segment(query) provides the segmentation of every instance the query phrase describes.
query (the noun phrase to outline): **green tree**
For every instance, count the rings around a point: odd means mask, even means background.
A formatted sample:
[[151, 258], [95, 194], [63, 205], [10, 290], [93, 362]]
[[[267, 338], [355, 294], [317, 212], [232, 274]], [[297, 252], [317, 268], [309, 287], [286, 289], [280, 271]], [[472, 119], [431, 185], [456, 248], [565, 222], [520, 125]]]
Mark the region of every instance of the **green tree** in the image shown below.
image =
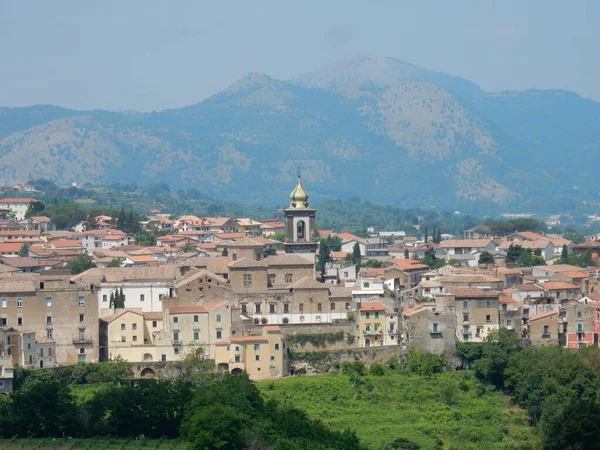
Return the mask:
[[360, 265], [362, 258], [361, 253], [360, 246], [358, 242], [356, 242], [353, 247], [352, 256], [352, 264], [356, 265]]
[[269, 247], [271, 248], [265, 248], [264, 252], [264, 256], [266, 257], [268, 256], [272, 256], [277, 254], [277, 250], [275, 248]]
[[600, 416], [600, 405], [597, 400], [589, 399], [570, 399], [566, 402], [556, 396], [545, 404], [541, 422], [543, 438], [543, 448], [549, 450], [562, 450], [566, 449], [575, 450], [600, 450], [600, 424], [598, 420]]
[[28, 218], [39, 215], [45, 208], [45, 204], [41, 201], [36, 200], [30, 203], [25, 213], [25, 218]]
[[29, 256], [30, 243], [23, 243], [18, 253], [19, 258], [20, 257], [24, 257]]
[[113, 292], [111, 292], [110, 296], [110, 300], [109, 307], [114, 310], [116, 307], [116, 302], [115, 293]]
[[329, 235], [326, 239], [325, 237], [326, 244], [329, 251], [341, 251], [342, 244], [342, 240], [339, 236]]
[[283, 242], [285, 241], [286, 236], [284, 232], [276, 232], [272, 234], [267, 238], [278, 241]]
[[428, 229], [425, 225], [424, 230], [424, 243], [428, 243]]
[[222, 252], [221, 256], [226, 257], [229, 255], [227, 246], [224, 246]]
[[409, 252], [408, 248], [405, 248], [404, 251], [404, 259], [409, 259]]
[[118, 298], [119, 299], [118, 304], [118, 308], [125, 308], [125, 302], [126, 298], [123, 291], [123, 290], [122, 286], [119, 291]]
[[330, 252], [327, 246], [326, 239], [322, 239], [319, 244], [319, 251], [316, 265], [316, 269], [322, 276], [325, 271], [326, 262], [330, 261]]
[[507, 263], [517, 263], [523, 252], [524, 251], [523, 247], [517, 244], [511, 244], [507, 251], [507, 255], [505, 259], [506, 264]]
[[419, 260], [426, 265], [432, 269], [438, 268], [444, 265], [444, 259], [438, 259], [435, 253], [435, 248], [428, 248], [425, 253], [424, 257]]
[[569, 257], [568, 252], [567, 246], [564, 243], [562, 249], [561, 253], [560, 262], [562, 264], [568, 264]]
[[195, 253], [198, 251], [197, 247], [189, 243], [185, 243], [181, 248], [182, 251], [186, 253]]
[[109, 263], [105, 266], [108, 268], [117, 268], [121, 267], [121, 262], [119, 258], [113, 258], [110, 263]]
[[495, 262], [493, 255], [490, 252], [486, 251], [482, 251], [479, 257], [478, 264], [481, 265], [494, 264]]
[[155, 246], [157, 242], [156, 236], [155, 234], [143, 229], [141, 229], [136, 235], [136, 242], [138, 245], [145, 246]]
[[73, 274], [78, 274], [90, 269], [91, 268], [95, 267], [92, 257], [86, 254], [84, 255], [80, 255], [75, 258], [67, 263], [67, 268], [69, 268]]
[[489, 382], [499, 387], [504, 386], [504, 371], [508, 368], [510, 357], [521, 350], [519, 339], [516, 333], [505, 328], [491, 331], [488, 335], [485, 340], [487, 344], [484, 348], [482, 357], [474, 363], [474, 367], [476, 374], [479, 378]]

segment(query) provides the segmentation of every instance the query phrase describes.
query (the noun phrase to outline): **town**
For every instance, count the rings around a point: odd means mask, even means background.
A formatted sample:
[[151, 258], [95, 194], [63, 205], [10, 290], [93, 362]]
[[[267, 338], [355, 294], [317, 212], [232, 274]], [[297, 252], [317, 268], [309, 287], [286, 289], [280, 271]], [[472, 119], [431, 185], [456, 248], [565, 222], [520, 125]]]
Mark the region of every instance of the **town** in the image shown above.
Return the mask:
[[594, 238], [577, 245], [561, 235], [528, 231], [495, 234], [488, 226], [476, 226], [459, 237], [433, 231], [431, 239], [410, 237], [402, 231], [368, 229], [369, 237], [360, 237], [346, 231], [318, 229], [318, 211], [310, 207], [309, 196], [299, 176], [281, 218], [260, 221], [248, 218], [149, 215], [139, 226], [158, 235], [155, 246], [139, 246], [134, 236], [117, 229], [115, 218], [104, 216], [89, 217], [70, 230], [58, 230], [48, 217], [35, 215], [35, 198], [0, 198], [0, 392], [12, 392], [14, 367], [46, 368], [119, 359], [139, 365], [138, 378], [159, 378], [162, 365], [192, 356], [212, 361], [217, 369], [231, 373], [246, 373], [254, 381], [307, 372], [296, 365], [290, 356], [294, 351], [358, 349], [417, 349], [451, 358], [458, 342], [484, 342], [489, 333], [502, 328], [513, 332], [525, 347], [554, 344], [573, 349], [598, 345], [600, 333], [600, 294], [596, 294], [600, 278], [596, 265], [600, 257], [600, 242]]

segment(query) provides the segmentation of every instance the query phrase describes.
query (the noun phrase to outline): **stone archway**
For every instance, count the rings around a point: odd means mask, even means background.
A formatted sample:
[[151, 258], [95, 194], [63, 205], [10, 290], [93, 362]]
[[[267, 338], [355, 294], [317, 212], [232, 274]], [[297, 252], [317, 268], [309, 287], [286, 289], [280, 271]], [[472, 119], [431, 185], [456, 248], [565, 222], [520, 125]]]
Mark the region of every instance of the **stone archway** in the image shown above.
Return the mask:
[[152, 368], [146, 367], [141, 371], [140, 376], [143, 378], [155, 378], [155, 372]]
[[371, 345], [371, 341], [368, 337], [366, 340], [365, 338], [365, 347], [370, 347]]
[[239, 368], [235, 368], [230, 371], [232, 372], [230, 373], [239, 375], [243, 374], [243, 370]]

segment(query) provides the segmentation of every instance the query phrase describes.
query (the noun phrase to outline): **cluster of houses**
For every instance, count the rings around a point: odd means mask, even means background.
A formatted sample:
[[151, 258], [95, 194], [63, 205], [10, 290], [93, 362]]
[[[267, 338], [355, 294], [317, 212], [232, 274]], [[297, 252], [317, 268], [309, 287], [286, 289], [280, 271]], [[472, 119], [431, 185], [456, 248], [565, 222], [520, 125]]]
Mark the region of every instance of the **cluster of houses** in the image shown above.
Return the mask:
[[[382, 232], [365, 239], [346, 233], [316, 230], [316, 210], [309, 206], [308, 196], [299, 178], [283, 220], [261, 221], [215, 217], [182, 216], [178, 218], [156, 215], [143, 224], [147, 229], [163, 232], [154, 247], [137, 246], [133, 237], [115, 229], [111, 217], [96, 217], [94, 230], [56, 231], [42, 218], [19, 218], [14, 211], [0, 225], [0, 392], [10, 392], [14, 366], [41, 368], [120, 358], [145, 365], [140, 376], [156, 376], [154, 363], [178, 361], [192, 355], [213, 360], [216, 366], [233, 373], [246, 372], [253, 379], [281, 377], [293, 372], [291, 335], [335, 332], [344, 339], [326, 344], [331, 348], [413, 346], [441, 354], [452, 354], [457, 341], [479, 342], [500, 326], [513, 331], [529, 345], [559, 344], [572, 348], [597, 344], [600, 331], [600, 295], [594, 294], [600, 280], [596, 269], [582, 269], [560, 263], [522, 269], [502, 262], [508, 242], [542, 249], [549, 263], [566, 247], [569, 252], [591, 251], [593, 259], [600, 257], [600, 242], [592, 241], [576, 246], [560, 237], [548, 237], [533, 233], [519, 233], [500, 239], [479, 236], [458, 240], [449, 235], [438, 244], [422, 244], [400, 232]], [[335, 234], [342, 242], [340, 251], [333, 252], [322, 274], [315, 271], [318, 240]], [[439, 257], [456, 262], [434, 271], [418, 260], [419, 252], [433, 249]], [[64, 263], [84, 253], [93, 257], [95, 268], [73, 275]], [[349, 258], [357, 243], [363, 257], [380, 261], [382, 267], [358, 267]], [[482, 266], [472, 263], [483, 250], [492, 253], [497, 263]], [[17, 199], [9, 199], [6, 210], [23, 211]], [[282, 232], [285, 241], [269, 239]], [[22, 255], [26, 243], [27, 256]]]

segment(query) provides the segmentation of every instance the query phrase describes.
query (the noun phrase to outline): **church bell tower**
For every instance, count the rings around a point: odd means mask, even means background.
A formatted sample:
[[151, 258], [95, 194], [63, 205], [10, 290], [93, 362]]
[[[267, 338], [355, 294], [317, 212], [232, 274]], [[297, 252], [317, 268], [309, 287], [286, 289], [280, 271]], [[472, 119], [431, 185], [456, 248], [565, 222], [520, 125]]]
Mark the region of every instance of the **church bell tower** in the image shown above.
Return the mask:
[[310, 208], [308, 201], [309, 195], [302, 186], [301, 177], [302, 176], [298, 175], [297, 185], [290, 195], [290, 206], [284, 210], [285, 216], [285, 232], [286, 236], [284, 245], [286, 253], [291, 254], [296, 254], [305, 258], [314, 263], [316, 250], [318, 245], [315, 241], [318, 234], [315, 226], [316, 209]]

